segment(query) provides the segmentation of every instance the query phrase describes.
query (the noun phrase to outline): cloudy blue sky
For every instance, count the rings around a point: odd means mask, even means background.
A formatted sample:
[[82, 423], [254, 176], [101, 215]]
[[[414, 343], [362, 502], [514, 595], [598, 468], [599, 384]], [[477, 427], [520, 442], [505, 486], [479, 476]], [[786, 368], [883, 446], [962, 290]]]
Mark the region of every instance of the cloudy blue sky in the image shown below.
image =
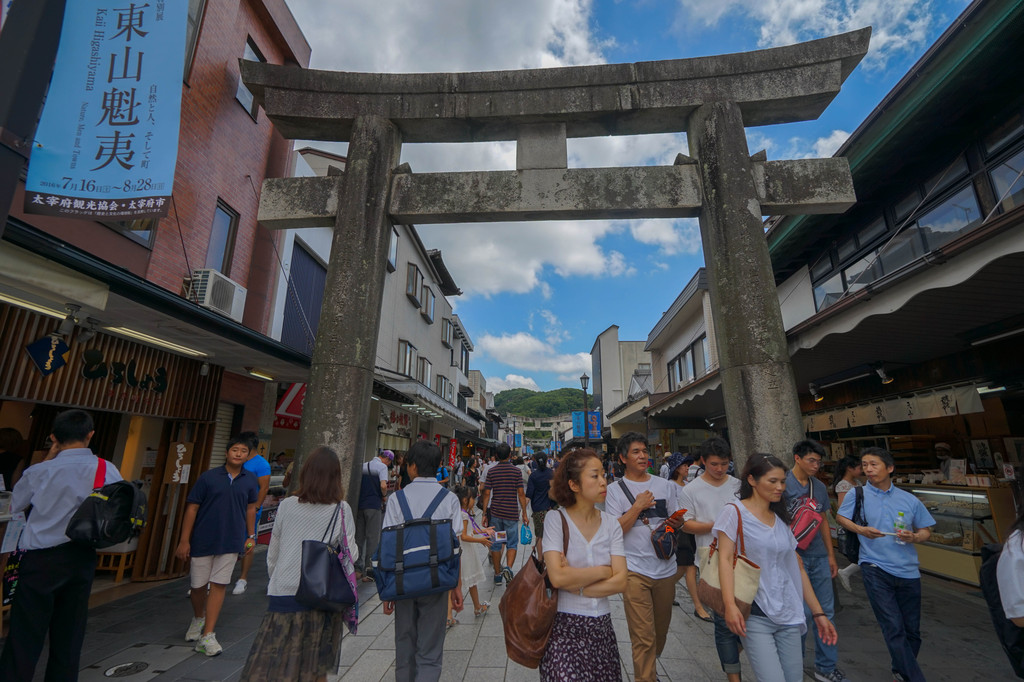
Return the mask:
[[[496, 70], [685, 58], [779, 46], [872, 25], [871, 51], [818, 121], [747, 129], [751, 152], [766, 148], [769, 159], [830, 156], [968, 3], [964, 0], [435, 0], [415, 3], [404, 0], [287, 0], [313, 49], [311, 67], [336, 70], [409, 72]], [[476, 345], [472, 363], [487, 376], [489, 391], [520, 386], [542, 390], [579, 385], [577, 377], [590, 367], [590, 350], [597, 334], [613, 324], [619, 325], [621, 340], [643, 340], [703, 260], [696, 220], [555, 222], [424, 226], [418, 228], [427, 248], [439, 248], [464, 293], [452, 301]], [[569, 167], [668, 165], [687, 146], [684, 134], [569, 140]], [[415, 171], [515, 169], [515, 149], [512, 143], [404, 146], [403, 157]], [[319, 145], [344, 154], [344, 147]]]

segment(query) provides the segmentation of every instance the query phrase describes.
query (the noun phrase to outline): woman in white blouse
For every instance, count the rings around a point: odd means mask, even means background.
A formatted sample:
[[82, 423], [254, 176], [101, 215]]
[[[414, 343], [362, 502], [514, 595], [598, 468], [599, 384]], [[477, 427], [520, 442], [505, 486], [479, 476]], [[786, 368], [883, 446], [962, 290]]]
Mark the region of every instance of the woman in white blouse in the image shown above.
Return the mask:
[[[748, 461], [741, 476], [740, 503], [727, 505], [716, 519], [713, 529], [720, 550], [719, 568], [726, 623], [732, 632], [743, 638], [749, 661], [759, 682], [798, 682], [803, 679], [801, 636], [807, 630], [803, 604], [807, 602], [822, 641], [834, 644], [837, 638], [835, 628], [823, 612], [796, 552], [797, 543], [788, 525], [790, 519], [783, 498], [786, 485], [786, 468], [779, 459], [771, 455], [755, 454]], [[745, 621], [734, 600], [734, 579], [733, 558], [737, 552], [737, 514], [742, 515], [745, 552], [750, 561], [761, 567], [760, 581], [749, 619]]]
[[[302, 465], [296, 494], [283, 500], [278, 508], [267, 556], [270, 579], [268, 586], [268, 609], [258, 630], [241, 677], [246, 682], [300, 681], [304, 682], [325, 681], [327, 674], [337, 670], [340, 658], [343, 627], [354, 627], [355, 611], [331, 612], [311, 610], [294, 599], [300, 582], [302, 546], [304, 540], [322, 540], [332, 530], [324, 541], [336, 546], [343, 541], [350, 550], [352, 562], [358, 559], [358, 548], [354, 541], [355, 524], [350, 506], [344, 500], [341, 466], [336, 453], [326, 446], [314, 451]], [[345, 569], [354, 584], [354, 566], [346, 564]]]
[[1024, 512], [1012, 526], [1009, 535], [1005, 543], [997, 565], [997, 580], [1000, 592], [1000, 597], [1005, 614], [1016, 626], [1024, 628]]
[[[620, 593], [625, 589], [627, 571], [621, 527], [616, 519], [596, 508], [595, 504], [604, 503], [607, 487], [601, 461], [592, 449], [574, 450], [565, 456], [556, 470], [551, 485], [555, 499], [562, 508], [558, 513], [547, 513], [544, 525], [545, 560], [551, 585], [559, 589], [558, 607], [547, 649], [540, 665], [540, 680], [545, 681], [573, 681], [586, 679], [594, 682], [621, 681], [621, 664], [610, 614], [609, 595]], [[568, 530], [568, 549], [563, 555], [564, 530]]]

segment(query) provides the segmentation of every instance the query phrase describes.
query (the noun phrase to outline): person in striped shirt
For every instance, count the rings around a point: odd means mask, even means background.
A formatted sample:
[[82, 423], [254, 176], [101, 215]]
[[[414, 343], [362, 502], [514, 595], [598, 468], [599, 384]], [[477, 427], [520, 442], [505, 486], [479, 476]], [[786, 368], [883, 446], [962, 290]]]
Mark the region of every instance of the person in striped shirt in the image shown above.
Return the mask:
[[[483, 485], [484, 526], [493, 527], [496, 532], [505, 531], [504, 541], [496, 539], [491, 546], [491, 559], [494, 570], [494, 585], [501, 585], [503, 579], [507, 582], [511, 581], [513, 574], [512, 567], [516, 558], [519, 536], [518, 520], [521, 516], [523, 524], [528, 525], [527, 506], [521, 470], [509, 462], [511, 448], [506, 444], [501, 444], [495, 449], [498, 461], [488, 472], [486, 480]], [[505, 549], [505, 565], [501, 561], [503, 544]]]

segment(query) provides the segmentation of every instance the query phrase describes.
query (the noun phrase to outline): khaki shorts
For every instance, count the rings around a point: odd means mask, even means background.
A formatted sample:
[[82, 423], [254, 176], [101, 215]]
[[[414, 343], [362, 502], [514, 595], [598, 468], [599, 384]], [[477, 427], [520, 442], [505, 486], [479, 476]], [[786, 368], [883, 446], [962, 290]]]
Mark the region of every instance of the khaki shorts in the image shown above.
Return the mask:
[[238, 556], [236, 553], [198, 557], [191, 557], [190, 578], [191, 589], [198, 589], [204, 587], [209, 583], [213, 583], [221, 585], [226, 585], [230, 583], [233, 569]]

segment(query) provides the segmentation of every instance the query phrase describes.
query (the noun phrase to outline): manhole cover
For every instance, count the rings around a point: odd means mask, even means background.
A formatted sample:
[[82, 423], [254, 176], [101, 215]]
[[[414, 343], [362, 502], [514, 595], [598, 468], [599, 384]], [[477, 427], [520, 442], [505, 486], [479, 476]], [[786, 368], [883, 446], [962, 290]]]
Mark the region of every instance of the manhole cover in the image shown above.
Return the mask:
[[120, 677], [129, 677], [145, 670], [150, 666], [147, 662], [137, 661], [115, 665], [104, 672], [105, 677], [119, 678]]

